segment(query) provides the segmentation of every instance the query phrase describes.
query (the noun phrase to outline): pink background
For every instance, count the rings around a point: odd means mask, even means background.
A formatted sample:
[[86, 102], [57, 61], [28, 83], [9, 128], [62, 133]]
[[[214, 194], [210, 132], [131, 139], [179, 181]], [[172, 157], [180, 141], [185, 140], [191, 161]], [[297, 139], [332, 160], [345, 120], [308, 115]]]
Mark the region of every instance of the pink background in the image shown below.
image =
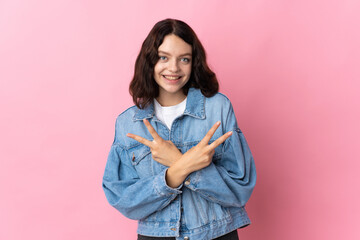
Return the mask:
[[241, 239], [301, 240], [306, 239], [360, 239], [359, 220], [360, 118], [359, 80], [360, 44], [360, 2], [355, 0], [293, 1], [282, 0], [174, 1], [95, 1], [1, 0], [0, 5], [0, 103], [1, 110], [0, 139], [0, 239], [9, 240], [32, 239], [42, 240], [83, 239], [136, 239], [136, 222], [125, 218], [107, 203], [101, 185], [103, 171], [114, 134], [115, 117], [132, 104], [128, 91], [128, 85], [133, 73], [134, 62], [142, 42], [153, 25], [159, 20], [169, 17], [182, 19], [192, 26], [207, 50], [210, 65], [220, 80], [221, 91], [231, 99], [240, 125], [251, 147], [257, 165], [258, 182], [247, 208], [253, 224], [239, 231]]

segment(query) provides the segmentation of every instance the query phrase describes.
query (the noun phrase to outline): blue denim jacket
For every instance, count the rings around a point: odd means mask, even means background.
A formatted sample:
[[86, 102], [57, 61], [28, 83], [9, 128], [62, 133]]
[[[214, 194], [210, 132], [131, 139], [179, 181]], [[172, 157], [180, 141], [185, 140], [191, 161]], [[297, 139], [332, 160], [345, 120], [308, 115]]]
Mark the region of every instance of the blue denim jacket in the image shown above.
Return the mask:
[[[141, 235], [163, 237], [173, 236], [177, 239], [192, 239], [196, 240], [216, 238], [238, 228], [248, 225], [250, 221], [244, 207], [254, 188], [256, 180], [256, 173], [253, 157], [243, 134], [238, 127], [232, 106], [228, 98], [220, 93], [208, 98], [202, 95], [199, 89], [190, 88], [187, 98], [186, 108], [183, 115], [175, 119], [170, 130], [164, 123], [157, 119], [154, 113], [154, 106], [150, 105], [144, 109], [139, 109], [135, 106], [131, 107], [119, 115], [116, 121], [115, 136], [108, 158], [103, 178], [103, 189], [110, 204], [128, 218], [139, 220], [137, 232]], [[147, 118], [159, 135], [166, 140], [170, 140], [184, 153], [197, 144], [214, 124], [220, 120], [221, 124], [215, 133], [210, 143], [228, 131], [233, 131], [233, 135], [222, 144], [216, 148], [212, 163], [207, 167], [195, 172], [191, 173], [179, 187], [175, 189], [166, 185], [165, 176], [167, 167], [153, 160], [149, 147], [125, 136], [129, 132], [151, 140], [153, 139], [143, 122], [143, 118]]]

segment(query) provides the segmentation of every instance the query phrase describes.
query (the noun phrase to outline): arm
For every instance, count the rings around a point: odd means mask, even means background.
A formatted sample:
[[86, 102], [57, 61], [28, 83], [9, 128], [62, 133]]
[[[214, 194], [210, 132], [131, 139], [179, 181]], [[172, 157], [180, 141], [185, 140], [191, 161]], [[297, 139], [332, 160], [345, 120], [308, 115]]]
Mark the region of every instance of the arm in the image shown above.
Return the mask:
[[224, 127], [226, 132], [227, 131], [233, 130], [233, 135], [225, 141], [222, 147], [222, 155], [221, 159], [198, 171], [191, 173], [187, 178], [188, 181], [185, 182], [185, 186], [192, 190], [197, 192], [207, 199], [207, 200], [215, 202], [223, 206], [228, 206], [239, 207], [244, 206], [250, 197], [256, 182], [256, 172], [253, 158], [245, 138], [243, 134], [237, 126], [235, 115], [231, 103], [228, 108]]
[[151, 141], [134, 134], [128, 133], [127, 136], [149, 147], [151, 151], [154, 160], [164, 165], [169, 167], [165, 177], [167, 183], [170, 187], [175, 188], [179, 187], [188, 175], [191, 173], [206, 167], [211, 163], [216, 148], [232, 135], [232, 131], [229, 131], [209, 145], [208, 143], [217, 129], [220, 125], [220, 121], [214, 124], [202, 140], [194, 147], [182, 155], [176, 147], [171, 141], [166, 141], [162, 139], [148, 121], [144, 119], [143, 122], [154, 139]]
[[[217, 139], [209, 145], [208, 143], [215, 132], [220, 125], [220, 121], [216, 122], [205, 136], [199, 143], [184, 154], [176, 161], [169, 168], [166, 176], [166, 180], [169, 186], [175, 187], [181, 184], [186, 178], [190, 173], [197, 171], [206, 167], [212, 162], [212, 158], [215, 152], [215, 148], [221, 144], [228, 138], [232, 135], [232, 131], [226, 133]], [[187, 185], [188, 180], [185, 184]]]
[[127, 217], [136, 220], [144, 218], [156, 211], [160, 210], [168, 205], [177, 195], [182, 192], [178, 189], [174, 189], [167, 186], [165, 179], [166, 170], [154, 176], [142, 179], [140, 179], [130, 161], [125, 161], [127, 157], [126, 151], [119, 146], [114, 144], [111, 148], [108, 158], [103, 178], [103, 188], [106, 196], [109, 203]]
[[[249, 198], [254, 187], [256, 179], [256, 174], [253, 159], [244, 137], [237, 125], [236, 120], [231, 104], [228, 106], [225, 121], [224, 130], [229, 131], [209, 145], [208, 143], [215, 132], [220, 125], [218, 121], [200, 142], [200, 143], [181, 156], [176, 148], [172, 149], [165, 146], [161, 147], [157, 146], [161, 141], [164, 142], [147, 121], [144, 122], [155, 141], [150, 141], [138, 136], [131, 134], [126, 135], [149, 147], [153, 153], [155, 149], [159, 149], [155, 152], [163, 152], [163, 158], [153, 158], [157, 161], [167, 166], [170, 166], [166, 173], [166, 182], [170, 187], [175, 188], [182, 185], [186, 178], [185, 186], [200, 193], [204, 198], [218, 203], [224, 206], [234, 206], [239, 207], [245, 205]], [[223, 147], [223, 151], [221, 163], [216, 165], [211, 161], [216, 148], [228, 138]], [[171, 151], [175, 156], [173, 160], [166, 159], [170, 156], [172, 156]]]

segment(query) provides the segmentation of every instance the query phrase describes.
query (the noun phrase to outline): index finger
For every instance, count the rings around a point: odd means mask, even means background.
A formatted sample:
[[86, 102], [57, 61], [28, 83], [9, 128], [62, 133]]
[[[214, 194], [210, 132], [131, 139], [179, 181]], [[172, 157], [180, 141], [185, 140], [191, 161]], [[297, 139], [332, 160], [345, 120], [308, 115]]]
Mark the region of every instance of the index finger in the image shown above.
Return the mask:
[[159, 140], [157, 139], [161, 138], [157, 133], [150, 123], [149, 122], [148, 120], [144, 119], [143, 120], [144, 123], [151, 135], [154, 139], [155, 140]]
[[129, 133], [128, 132], [126, 136], [131, 138], [149, 147], [151, 147], [152, 142], [144, 138], [134, 134]]
[[220, 121], [219, 121], [215, 123], [210, 129], [204, 137], [200, 142], [201, 144], [206, 145], [208, 144], [211, 138], [219, 126], [220, 125]]
[[223, 135], [217, 139], [212, 143], [208, 146], [213, 149], [214, 149], [224, 142], [224, 141], [232, 135], [232, 131], [228, 132]]

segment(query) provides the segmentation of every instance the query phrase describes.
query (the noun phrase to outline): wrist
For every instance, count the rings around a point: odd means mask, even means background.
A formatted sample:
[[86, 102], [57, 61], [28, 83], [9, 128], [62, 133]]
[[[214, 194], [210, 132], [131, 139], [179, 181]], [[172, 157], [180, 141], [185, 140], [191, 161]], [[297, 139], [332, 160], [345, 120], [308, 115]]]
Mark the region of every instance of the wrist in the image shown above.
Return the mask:
[[176, 160], [172, 163], [175, 163], [180, 160], [183, 155], [181, 152], [178, 152], [174, 158]]
[[176, 178], [183, 179], [181, 178], [185, 179], [189, 173], [185, 170], [181, 164], [178, 164], [181, 162], [177, 161], [173, 164], [173, 165], [168, 168], [168, 173]]
[[186, 171], [178, 164], [174, 164], [167, 169], [166, 176], [166, 182], [169, 187], [176, 188], [181, 185], [187, 176], [188, 175]]
[[176, 161], [176, 167], [178, 167], [182, 172], [185, 176], [185, 178], [190, 174], [195, 171], [197, 170], [195, 169], [194, 168], [194, 161], [191, 161], [191, 159], [189, 159], [189, 155], [185, 153], [185, 154], [182, 155], [181, 158], [178, 159], [178, 161]]

